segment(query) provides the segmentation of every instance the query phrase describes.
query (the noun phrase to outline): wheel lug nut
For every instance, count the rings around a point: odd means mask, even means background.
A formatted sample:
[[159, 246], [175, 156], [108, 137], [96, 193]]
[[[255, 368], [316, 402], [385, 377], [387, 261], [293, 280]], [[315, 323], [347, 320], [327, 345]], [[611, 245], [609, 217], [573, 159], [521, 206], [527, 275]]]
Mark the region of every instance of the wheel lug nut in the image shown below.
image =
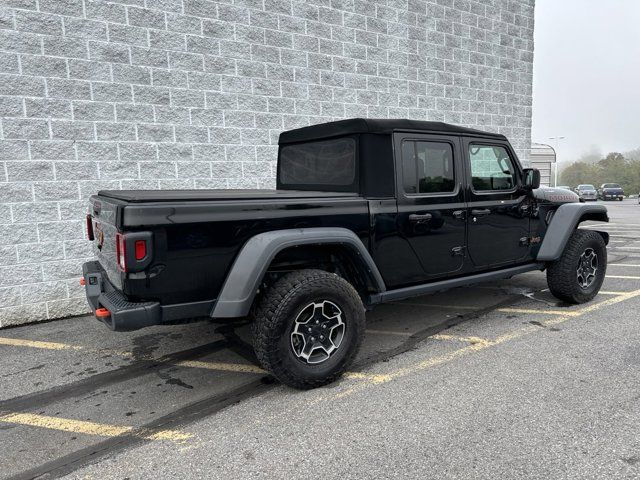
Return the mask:
[[315, 337], [311, 337], [311, 341], [315, 341]]
[[320, 335], [320, 339], [323, 340], [324, 338], [324, 336], [322, 335]]

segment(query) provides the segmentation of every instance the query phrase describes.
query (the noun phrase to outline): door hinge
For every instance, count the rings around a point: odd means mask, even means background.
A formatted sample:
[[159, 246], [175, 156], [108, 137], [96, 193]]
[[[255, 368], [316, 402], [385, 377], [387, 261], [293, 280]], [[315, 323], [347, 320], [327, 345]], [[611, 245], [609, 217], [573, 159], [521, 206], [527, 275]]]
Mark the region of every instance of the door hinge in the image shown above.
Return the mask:
[[451, 255], [454, 256], [465, 256], [466, 247], [464, 246], [456, 246], [458, 247], [453, 247], [451, 250]]

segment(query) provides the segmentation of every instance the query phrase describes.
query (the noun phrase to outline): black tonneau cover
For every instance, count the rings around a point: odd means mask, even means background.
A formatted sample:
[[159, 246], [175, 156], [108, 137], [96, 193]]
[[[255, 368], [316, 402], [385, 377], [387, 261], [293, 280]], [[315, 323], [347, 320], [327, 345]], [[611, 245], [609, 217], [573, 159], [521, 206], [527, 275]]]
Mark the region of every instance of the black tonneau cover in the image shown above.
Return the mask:
[[253, 200], [318, 198], [355, 197], [359, 197], [358, 193], [344, 192], [333, 192], [286, 190], [269, 190], [247, 189], [223, 190], [203, 189], [201, 190], [103, 190], [98, 192], [99, 196], [132, 203], [159, 202], [174, 202], [220, 200], [234, 200], [249, 199]]

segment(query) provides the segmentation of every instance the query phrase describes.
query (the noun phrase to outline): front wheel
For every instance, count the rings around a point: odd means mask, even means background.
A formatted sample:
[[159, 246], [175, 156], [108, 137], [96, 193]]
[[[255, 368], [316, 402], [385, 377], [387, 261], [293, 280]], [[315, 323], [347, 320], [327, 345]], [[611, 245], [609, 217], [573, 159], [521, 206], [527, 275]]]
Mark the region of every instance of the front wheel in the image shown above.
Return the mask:
[[570, 237], [560, 258], [547, 266], [547, 282], [551, 292], [555, 297], [566, 302], [576, 304], [584, 303], [593, 299], [599, 291], [604, 280], [607, 264], [607, 256], [606, 245], [601, 235], [595, 231], [581, 230], [575, 230]]
[[308, 389], [324, 385], [337, 379], [353, 362], [364, 336], [365, 326], [365, 311], [359, 295], [350, 283], [335, 274], [319, 270], [300, 270], [285, 275], [272, 285], [259, 300], [253, 314], [253, 342], [256, 355], [262, 366], [283, 383], [295, 388]]

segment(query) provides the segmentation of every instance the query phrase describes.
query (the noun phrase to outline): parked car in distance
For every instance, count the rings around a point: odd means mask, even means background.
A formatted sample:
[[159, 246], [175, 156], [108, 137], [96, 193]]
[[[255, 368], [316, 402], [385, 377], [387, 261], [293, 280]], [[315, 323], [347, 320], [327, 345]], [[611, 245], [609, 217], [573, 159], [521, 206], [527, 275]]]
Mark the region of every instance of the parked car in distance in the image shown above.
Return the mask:
[[593, 185], [589, 184], [582, 184], [577, 186], [575, 190], [581, 200], [588, 201], [586, 200], [595, 201], [598, 199], [598, 193], [596, 189]]
[[601, 185], [600, 189], [598, 191], [598, 197], [604, 200], [617, 200], [622, 201], [624, 198], [624, 193], [622, 189], [619, 184], [615, 183], [606, 183]]
[[435, 122], [400, 120], [351, 119], [300, 128], [280, 134], [275, 190], [141, 190], [101, 191], [90, 198], [86, 229], [97, 260], [84, 263], [82, 283], [94, 314], [113, 330], [133, 330], [152, 325], [184, 322], [193, 318], [207, 318], [217, 322], [252, 321], [254, 351], [262, 366], [285, 384], [298, 388], [315, 388], [337, 379], [354, 360], [365, 333], [365, 312], [378, 304], [545, 269], [551, 294], [574, 305], [594, 299], [605, 277], [608, 233], [577, 228], [584, 221], [609, 221], [605, 206], [581, 203], [574, 192], [540, 186], [540, 172], [522, 167], [506, 136]]

